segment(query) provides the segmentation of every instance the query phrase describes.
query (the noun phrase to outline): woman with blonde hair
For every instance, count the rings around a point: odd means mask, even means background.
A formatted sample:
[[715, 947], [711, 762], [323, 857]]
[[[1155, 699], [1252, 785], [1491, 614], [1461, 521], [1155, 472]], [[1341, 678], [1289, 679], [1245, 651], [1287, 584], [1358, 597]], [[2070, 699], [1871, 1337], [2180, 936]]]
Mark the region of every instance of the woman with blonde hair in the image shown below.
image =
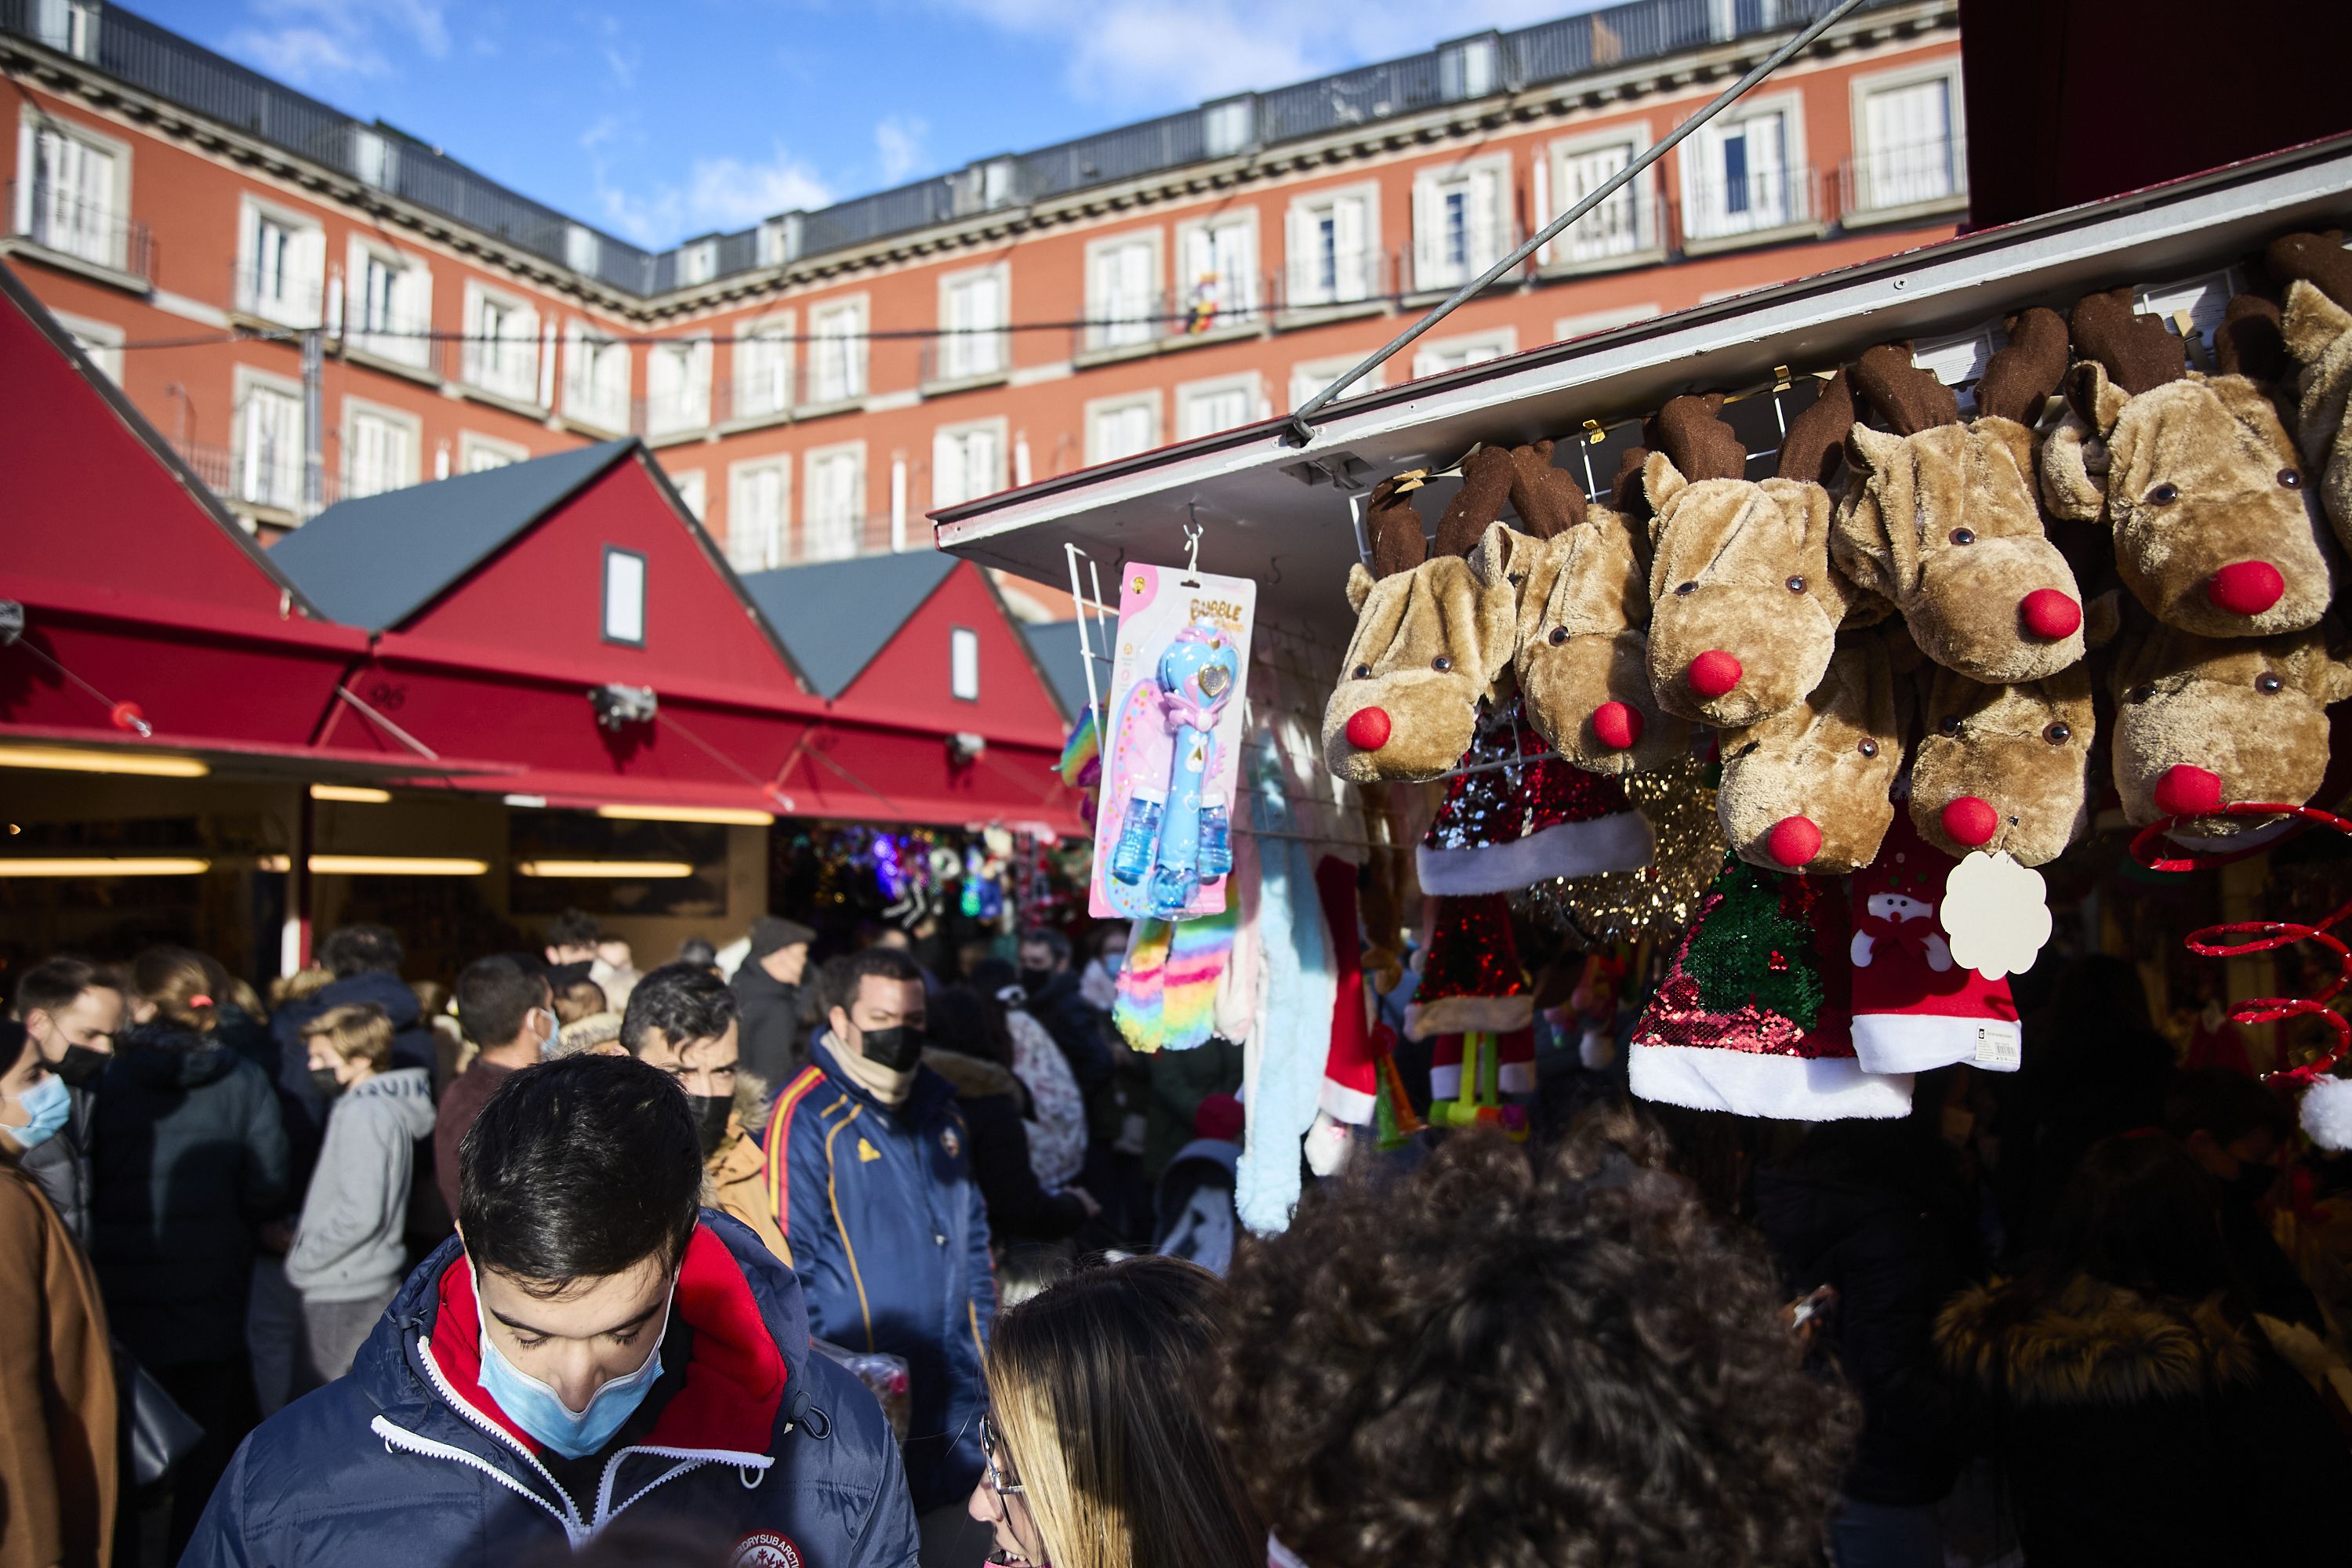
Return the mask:
[[1083, 1269], [996, 1317], [985, 1361], [992, 1407], [981, 1428], [986, 1468], [971, 1501], [971, 1515], [994, 1531], [992, 1562], [1042, 1568], [1258, 1568], [1266, 1562], [1267, 1533], [1227, 1449], [1215, 1432], [1207, 1401], [1223, 1334], [1224, 1286], [1214, 1275], [1180, 1259], [1143, 1257]]

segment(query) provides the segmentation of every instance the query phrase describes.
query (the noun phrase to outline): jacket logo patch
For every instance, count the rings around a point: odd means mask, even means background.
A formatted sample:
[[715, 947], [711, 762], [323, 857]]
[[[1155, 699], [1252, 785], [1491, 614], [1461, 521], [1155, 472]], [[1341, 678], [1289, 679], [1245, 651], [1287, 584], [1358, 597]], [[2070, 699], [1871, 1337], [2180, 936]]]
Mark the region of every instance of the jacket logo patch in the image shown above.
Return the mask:
[[943, 1150], [950, 1158], [959, 1157], [961, 1150], [961, 1141], [956, 1129], [952, 1127], [942, 1129], [940, 1135], [940, 1143]]
[[861, 1163], [869, 1163], [880, 1158], [878, 1151], [867, 1141], [861, 1137], [857, 1146], [858, 1157]]
[[795, 1543], [787, 1537], [772, 1531], [761, 1531], [746, 1535], [737, 1543], [733, 1556], [730, 1559], [730, 1568], [803, 1568], [803, 1559]]

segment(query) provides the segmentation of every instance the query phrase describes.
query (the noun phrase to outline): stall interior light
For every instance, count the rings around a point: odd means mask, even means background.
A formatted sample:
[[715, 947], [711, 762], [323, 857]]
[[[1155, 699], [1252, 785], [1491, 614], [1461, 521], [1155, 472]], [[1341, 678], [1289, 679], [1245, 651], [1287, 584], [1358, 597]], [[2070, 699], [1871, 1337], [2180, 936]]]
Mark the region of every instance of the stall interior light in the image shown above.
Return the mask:
[[378, 787], [327, 784], [312, 784], [309, 792], [311, 800], [361, 804], [388, 804], [392, 798], [391, 791]]
[[[311, 874], [471, 877], [486, 874], [488, 863], [477, 858], [320, 853], [309, 857], [308, 867]], [[284, 873], [290, 868], [290, 857], [284, 855], [261, 856], [257, 864], [261, 871]]]
[[595, 814], [601, 817], [616, 820], [768, 826], [775, 821], [774, 814], [764, 810], [747, 808], [614, 805], [598, 806]]
[[200, 875], [211, 869], [208, 858], [183, 857], [0, 857], [0, 877], [66, 878], [70, 877], [141, 877]]
[[630, 861], [565, 859], [540, 859], [520, 862], [515, 868], [524, 877], [555, 879], [674, 879], [690, 877], [695, 869], [689, 863], [670, 861]]
[[0, 748], [0, 767], [181, 778], [205, 777], [209, 772], [208, 764], [200, 759], [177, 755], [125, 751], [121, 752], [37, 746]]

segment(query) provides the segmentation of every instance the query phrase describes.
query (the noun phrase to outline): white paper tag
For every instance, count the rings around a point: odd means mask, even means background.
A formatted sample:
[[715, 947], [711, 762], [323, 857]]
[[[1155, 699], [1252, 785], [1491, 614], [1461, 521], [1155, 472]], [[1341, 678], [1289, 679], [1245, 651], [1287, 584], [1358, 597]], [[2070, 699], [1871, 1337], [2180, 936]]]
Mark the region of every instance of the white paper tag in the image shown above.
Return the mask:
[[2040, 872], [2021, 866], [2004, 850], [1997, 853], [1973, 852], [1961, 858], [1948, 875], [1938, 913], [1955, 961], [1991, 981], [2029, 969], [2053, 929], [2046, 902], [2046, 884]]
[[1998, 1070], [2014, 1069], [2021, 1064], [2021, 1040], [2020, 1028], [2012, 1023], [1979, 1024], [1974, 1061], [1977, 1065]]

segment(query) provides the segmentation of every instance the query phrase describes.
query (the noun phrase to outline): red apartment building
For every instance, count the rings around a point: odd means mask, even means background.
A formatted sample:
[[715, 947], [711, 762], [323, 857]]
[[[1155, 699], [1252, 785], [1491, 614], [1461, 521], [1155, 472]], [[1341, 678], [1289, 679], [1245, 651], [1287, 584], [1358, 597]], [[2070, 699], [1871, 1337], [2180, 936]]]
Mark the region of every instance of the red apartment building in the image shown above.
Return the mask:
[[[0, 122], [13, 174], [0, 252], [241, 519], [273, 539], [326, 504], [628, 433], [644, 435], [677, 488], [742, 570], [927, 545], [926, 510], [1288, 410], [1622, 166], [1826, 5], [1828, 0], [1638, 0], [1534, 26], [1456, 39], [1421, 55], [1218, 102], [652, 253], [542, 206], [387, 126], [362, 122], [100, 0], [0, 0], [0, 61], [18, 90]], [[1952, 233], [1968, 205], [1957, 0], [1893, 0], [1867, 6], [1388, 369], [1389, 380], [1432, 373], [1915, 246]]]

